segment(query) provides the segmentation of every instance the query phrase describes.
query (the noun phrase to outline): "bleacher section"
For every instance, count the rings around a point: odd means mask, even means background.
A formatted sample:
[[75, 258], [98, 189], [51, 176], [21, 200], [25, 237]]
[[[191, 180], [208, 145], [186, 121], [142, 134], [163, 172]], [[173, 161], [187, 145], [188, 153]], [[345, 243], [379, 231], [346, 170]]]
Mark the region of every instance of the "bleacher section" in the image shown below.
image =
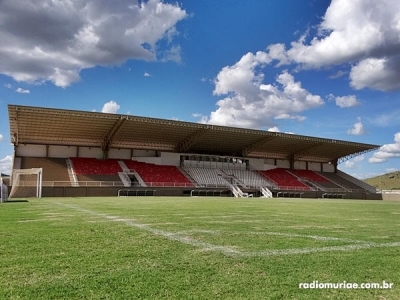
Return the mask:
[[78, 186], [123, 186], [118, 174], [122, 170], [117, 160], [113, 159], [100, 160], [95, 158], [83, 158], [74, 157], [70, 158], [74, 172], [78, 181]]
[[329, 191], [340, 189], [343, 188], [330, 180], [324, 175], [326, 173], [318, 173], [311, 170], [290, 170], [290, 174], [291, 173], [305, 181], [309, 182], [310, 184], [311, 185], [320, 190]]
[[193, 186], [192, 182], [175, 166], [167, 165], [160, 165], [130, 160], [125, 160], [109, 159], [101, 160], [93, 158], [76, 158], [71, 158], [71, 159], [74, 170], [79, 182], [98, 181], [109, 181], [120, 182], [122, 183], [118, 173], [130, 170], [135, 171], [140, 176], [144, 183], [148, 186]]
[[285, 169], [279, 168], [268, 170], [258, 171], [269, 180], [275, 183], [280, 189], [289, 190], [298, 190], [307, 191], [311, 190], [311, 188], [302, 182], [295, 176], [289, 172]]
[[242, 170], [235, 169], [231, 170], [219, 170], [228, 176], [232, 176], [231, 180], [232, 179], [236, 181], [235, 183], [242, 186], [242, 187], [249, 188], [269, 187], [274, 186], [273, 183], [267, 180], [262, 175], [261, 177], [258, 173], [247, 170]]
[[145, 182], [147, 186], [186, 186], [190, 187], [194, 185], [176, 166], [166, 165], [157, 165], [149, 163], [142, 162], [130, 160], [123, 160], [128, 169], [136, 171], [140, 175], [141, 179]]
[[322, 174], [332, 182], [344, 190], [355, 192], [358, 191], [366, 191], [362, 187], [342, 177], [335, 173], [324, 173]]
[[109, 159], [101, 160], [94, 158], [82, 158], [75, 157], [71, 158], [74, 170], [77, 175], [116, 175], [122, 171], [121, 167], [118, 163], [118, 160], [114, 159]]
[[22, 169], [39, 168], [43, 168], [43, 174], [42, 181], [43, 186], [54, 185], [62, 186], [67, 185], [71, 185], [67, 169], [66, 160], [63, 158], [54, 158], [32, 157], [21, 157], [21, 161], [20, 168]]
[[223, 178], [223, 172], [221, 172], [221, 170], [213, 168], [203, 168], [187, 167], [182, 168], [198, 183], [198, 185], [205, 187], [226, 187], [230, 185], [228, 181]]
[[[54, 187], [111, 187], [120, 188], [124, 187], [133, 188], [174, 187], [178, 188], [203, 189], [237, 188], [242, 189], [245, 193], [261, 195], [263, 188], [267, 188], [275, 196], [297, 193], [303, 194], [309, 197], [327, 197], [340, 198], [348, 196], [350, 192], [362, 199], [366, 193], [375, 193], [374, 189], [368, 190], [369, 186], [363, 186], [361, 181], [358, 185], [357, 180], [342, 172], [335, 173], [329, 172], [318, 172], [310, 170], [294, 170], [281, 168], [259, 171], [244, 170], [245, 164], [207, 162], [201, 167], [194, 161], [195, 166], [186, 160], [183, 168], [170, 165], [159, 165], [126, 159], [103, 159], [75, 157], [70, 158], [16, 157], [17, 166], [22, 169], [37, 168], [43, 168], [43, 186]], [[58, 192], [67, 195], [69, 192]]]
[[311, 170], [290, 170], [290, 172], [298, 177], [309, 180], [315, 182], [325, 182], [329, 181], [329, 180], [319, 174], [318, 174]]

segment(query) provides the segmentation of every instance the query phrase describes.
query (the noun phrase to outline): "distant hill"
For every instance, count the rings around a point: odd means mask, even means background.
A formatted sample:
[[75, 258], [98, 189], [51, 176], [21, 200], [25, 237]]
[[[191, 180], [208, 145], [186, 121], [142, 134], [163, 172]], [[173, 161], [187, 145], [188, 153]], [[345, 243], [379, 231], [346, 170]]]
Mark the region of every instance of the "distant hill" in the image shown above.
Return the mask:
[[382, 175], [363, 180], [364, 182], [377, 188], [378, 189], [389, 190], [396, 189], [400, 190], [400, 171], [396, 171], [396, 172], [389, 173]]

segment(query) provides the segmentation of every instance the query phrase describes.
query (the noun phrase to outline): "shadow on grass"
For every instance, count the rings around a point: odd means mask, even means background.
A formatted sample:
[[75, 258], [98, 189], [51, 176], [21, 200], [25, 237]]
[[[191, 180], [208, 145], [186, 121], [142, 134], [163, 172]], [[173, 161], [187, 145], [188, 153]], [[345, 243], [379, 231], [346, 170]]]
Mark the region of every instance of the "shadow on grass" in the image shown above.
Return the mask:
[[29, 202], [29, 201], [25, 199], [26, 200], [21, 199], [19, 200], [8, 200], [4, 202], [1, 203], [18, 203], [25, 202]]

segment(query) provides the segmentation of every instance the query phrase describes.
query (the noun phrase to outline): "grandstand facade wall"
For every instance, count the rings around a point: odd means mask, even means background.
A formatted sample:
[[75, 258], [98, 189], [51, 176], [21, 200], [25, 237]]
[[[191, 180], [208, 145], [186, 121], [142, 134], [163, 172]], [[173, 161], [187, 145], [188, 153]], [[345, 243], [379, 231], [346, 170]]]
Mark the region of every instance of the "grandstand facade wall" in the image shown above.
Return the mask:
[[[103, 150], [99, 147], [72, 146], [44, 145], [22, 144], [15, 148], [14, 157], [38, 157], [57, 158], [80, 157], [103, 159]], [[169, 165], [180, 166], [181, 162], [180, 159], [181, 155], [189, 155], [186, 153], [177, 153], [157, 151], [152, 151], [129, 149], [111, 148], [109, 151], [109, 158], [116, 159], [132, 159], [143, 162], [161, 165]], [[250, 168], [254, 170], [267, 170], [275, 168], [290, 168], [290, 160], [255, 158], [248, 158]], [[307, 169], [320, 172], [334, 172], [334, 165], [327, 163], [312, 162], [298, 161], [294, 161], [294, 168], [303, 170]], [[13, 168], [17, 168], [15, 164]]]

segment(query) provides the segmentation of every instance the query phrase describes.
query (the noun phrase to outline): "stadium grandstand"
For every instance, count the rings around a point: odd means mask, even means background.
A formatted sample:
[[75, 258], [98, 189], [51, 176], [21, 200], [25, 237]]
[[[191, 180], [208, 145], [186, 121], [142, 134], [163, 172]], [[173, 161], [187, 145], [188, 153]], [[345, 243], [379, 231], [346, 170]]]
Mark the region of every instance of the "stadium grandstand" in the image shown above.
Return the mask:
[[[362, 199], [381, 199], [375, 188], [339, 170], [337, 165], [355, 156], [378, 149], [377, 145], [266, 131], [116, 114], [13, 105], [8, 105], [11, 142], [14, 146], [13, 169], [9, 183], [10, 197], [41, 197], [132, 196], [139, 195], [180, 196], [213, 195], [243, 197], [294, 197]], [[31, 186], [40, 187], [40, 193]]]

